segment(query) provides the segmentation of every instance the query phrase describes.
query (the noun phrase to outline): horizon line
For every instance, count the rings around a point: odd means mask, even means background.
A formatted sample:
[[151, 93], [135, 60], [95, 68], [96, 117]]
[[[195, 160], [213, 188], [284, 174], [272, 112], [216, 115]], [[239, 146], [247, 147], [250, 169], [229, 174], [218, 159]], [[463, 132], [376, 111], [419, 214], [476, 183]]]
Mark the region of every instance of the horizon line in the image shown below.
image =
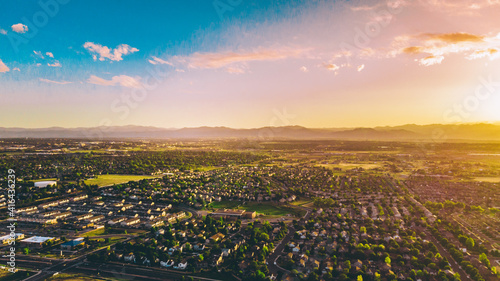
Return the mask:
[[374, 128], [412, 126], [428, 126], [439, 125], [443, 126], [458, 125], [500, 125], [500, 122], [482, 121], [478, 122], [469, 122], [447, 123], [432, 123], [422, 124], [412, 123], [408, 123], [397, 125], [387, 125], [365, 126], [355, 126], [323, 127], [309, 127], [301, 125], [268, 126], [241, 128], [225, 126], [221, 125], [217, 126], [212, 126], [204, 125], [196, 126], [174, 127], [162, 127], [150, 125], [139, 125], [131, 124], [125, 125], [103, 126], [97, 126], [87, 127], [83, 126], [75, 127], [64, 127], [60, 126], [42, 127], [0, 127], [0, 129], [29, 129], [33, 130], [42, 129], [81, 129], [98, 128], [107, 127], [111, 128], [115, 127], [119, 128], [130, 127], [137, 127], [150, 128], [172, 130], [188, 129], [209, 128], [223, 128], [241, 130], [247, 130], [267, 128], [275, 128], [298, 127], [309, 129], [349, 129], [370, 128]]

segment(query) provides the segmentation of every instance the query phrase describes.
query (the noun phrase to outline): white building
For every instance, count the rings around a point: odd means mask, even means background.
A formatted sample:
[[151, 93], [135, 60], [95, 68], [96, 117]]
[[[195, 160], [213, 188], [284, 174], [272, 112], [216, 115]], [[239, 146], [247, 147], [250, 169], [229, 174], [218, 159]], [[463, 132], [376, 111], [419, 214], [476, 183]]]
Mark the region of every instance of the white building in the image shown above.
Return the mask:
[[38, 181], [40, 182], [36, 182], [35, 181], [34, 186], [40, 188], [45, 188], [49, 186], [56, 186], [57, 184], [57, 182], [55, 181]]

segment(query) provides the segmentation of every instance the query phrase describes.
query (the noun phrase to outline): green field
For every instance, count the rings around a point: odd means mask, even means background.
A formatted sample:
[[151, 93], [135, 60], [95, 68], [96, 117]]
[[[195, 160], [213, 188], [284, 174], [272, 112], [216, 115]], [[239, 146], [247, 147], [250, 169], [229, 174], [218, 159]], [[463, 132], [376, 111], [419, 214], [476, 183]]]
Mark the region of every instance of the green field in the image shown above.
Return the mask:
[[476, 181], [484, 182], [495, 183], [499, 183], [500, 181], [500, 177], [477, 177], [473, 179]]
[[94, 230], [84, 233], [83, 233], [78, 236], [82, 237], [86, 237], [86, 236], [90, 237], [104, 235], [105, 233], [105, 228], [101, 228]]
[[298, 200], [291, 202], [291, 205], [298, 206], [303, 206], [308, 204], [314, 201], [311, 200], [313, 199], [300, 199], [302, 200]]
[[221, 201], [219, 202], [213, 202], [209, 205], [212, 207], [216, 209], [221, 209], [225, 208], [230, 209], [237, 209], [238, 206], [242, 204], [242, 202], [238, 201]]
[[194, 171], [198, 171], [201, 172], [214, 170], [219, 169], [221, 169], [221, 167], [206, 166], [202, 166], [202, 167], [193, 168]]
[[36, 273], [20, 270], [14, 274], [8, 271], [7, 269], [10, 268], [6, 265], [2, 265], [5, 266], [5, 269], [0, 269], [0, 281], [13, 281], [22, 280], [26, 278], [30, 275], [32, 275], [36, 274]]
[[323, 167], [331, 169], [335, 168], [339, 168], [344, 171], [349, 170], [355, 168], [362, 168], [366, 170], [378, 168], [382, 167], [382, 165], [381, 164], [367, 163], [340, 163], [338, 164], [318, 164], [317, 166]]
[[46, 178], [42, 179], [40, 179], [30, 180], [34, 182], [45, 181], [57, 181], [57, 178]]
[[118, 279], [105, 278], [101, 278], [96, 276], [90, 275], [92, 276], [87, 276], [79, 273], [75, 274], [72, 274], [62, 273], [57, 275], [56, 275], [49, 278], [46, 280], [67, 280], [76, 281], [80, 281], [103, 280], [116, 280]]
[[225, 209], [223, 208], [232, 209], [243, 209], [247, 211], [254, 211], [267, 217], [280, 217], [289, 214], [300, 217], [306, 212], [298, 208], [293, 207], [289, 206], [282, 206], [268, 202], [264, 203], [252, 202], [247, 202], [241, 206], [242, 202], [238, 201], [222, 201], [220, 202], [214, 202], [209, 205], [215, 209]]
[[106, 186], [115, 184], [126, 183], [130, 181], [138, 181], [144, 179], [148, 179], [160, 177], [160, 176], [137, 175], [100, 175], [97, 177], [98, 178], [85, 180], [85, 184], [90, 185]]

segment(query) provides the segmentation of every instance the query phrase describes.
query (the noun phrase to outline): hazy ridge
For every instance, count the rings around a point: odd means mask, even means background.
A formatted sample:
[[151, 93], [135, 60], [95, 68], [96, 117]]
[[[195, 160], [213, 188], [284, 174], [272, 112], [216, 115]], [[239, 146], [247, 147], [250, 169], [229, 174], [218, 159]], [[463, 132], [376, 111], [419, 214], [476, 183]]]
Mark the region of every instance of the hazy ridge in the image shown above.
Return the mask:
[[85, 138], [90, 139], [109, 138], [157, 138], [166, 139], [233, 138], [272, 139], [335, 139], [358, 140], [485, 140], [500, 141], [500, 124], [479, 123], [477, 124], [443, 125], [444, 124], [422, 125], [407, 124], [408, 125], [367, 128], [308, 128], [300, 126], [267, 127], [248, 129], [237, 129], [225, 127], [202, 127], [173, 129], [145, 126], [124, 126], [81, 128], [68, 128], [56, 127], [31, 129], [23, 128], [0, 128], [0, 138]]

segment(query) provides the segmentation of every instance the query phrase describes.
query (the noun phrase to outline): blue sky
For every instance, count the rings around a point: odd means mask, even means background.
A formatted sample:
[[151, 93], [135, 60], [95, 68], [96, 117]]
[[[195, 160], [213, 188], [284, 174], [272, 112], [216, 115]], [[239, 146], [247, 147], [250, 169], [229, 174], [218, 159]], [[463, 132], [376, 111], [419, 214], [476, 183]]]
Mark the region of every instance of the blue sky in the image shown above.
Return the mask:
[[[52, 14], [35, 1], [1, 1], [0, 6], [0, 105], [0, 127], [90, 127], [102, 125], [147, 125], [165, 127], [206, 126], [254, 127], [295, 124], [312, 127], [372, 126], [410, 123], [485, 122], [499, 122], [500, 90], [496, 89], [474, 100], [474, 93], [484, 80], [499, 73], [500, 27], [497, 16], [500, 11], [500, 0], [467, 1], [399, 0], [374, 1], [264, 1], [226, 0], [204, 1], [62, 1], [50, 0], [42, 3], [56, 3], [58, 11]], [[279, 118], [287, 111], [290, 118]], [[12, 45], [14, 39], [21, 43]]]
[[[146, 5], [142, 5], [137, 1], [124, 0], [126, 1], [71, 1], [64, 5], [59, 4], [59, 12], [53, 17], [49, 17], [48, 24], [38, 29], [34, 38], [29, 40], [28, 44], [21, 43], [16, 51], [7, 39], [0, 41], [0, 51], [4, 61], [22, 65], [35, 64], [43, 61], [33, 53], [33, 50], [49, 51], [57, 55], [59, 61], [69, 64], [84, 64], [84, 68], [66, 69], [57, 74], [70, 78], [80, 71], [100, 70], [113, 72], [128, 67], [136, 67], [142, 63], [147, 63], [146, 58], [150, 53], [184, 54], [194, 50], [208, 51], [216, 46], [217, 42], [213, 42], [213, 46], [200, 46], [195, 37], [195, 33], [209, 30], [214, 32], [234, 17], [247, 17], [252, 14], [257, 13], [262, 9], [267, 11], [267, 7], [259, 7], [253, 2], [250, 6], [247, 1], [235, 6], [230, 12], [222, 10], [223, 20], [222, 22], [213, 3], [209, 1], [151, 1]], [[137, 48], [141, 51], [128, 57], [120, 64], [94, 64], [91, 56], [82, 54], [87, 52], [83, 46], [85, 42], [93, 42], [113, 48], [121, 44], [126, 44]], [[12, 23], [22, 22], [21, 18], [27, 18], [33, 23], [33, 15], [43, 9], [36, 1], [24, 2], [31, 5], [22, 4], [23, 9], [19, 9], [19, 3], [5, 0], [2, 4], [2, 28], [7, 31]], [[37, 28], [28, 26], [29, 30], [27, 35], [34, 32]], [[56, 74], [49, 70], [45, 70], [52, 78]], [[32, 79], [28, 75], [20, 79]], [[264, 4], [265, 0], [258, 3]]]

